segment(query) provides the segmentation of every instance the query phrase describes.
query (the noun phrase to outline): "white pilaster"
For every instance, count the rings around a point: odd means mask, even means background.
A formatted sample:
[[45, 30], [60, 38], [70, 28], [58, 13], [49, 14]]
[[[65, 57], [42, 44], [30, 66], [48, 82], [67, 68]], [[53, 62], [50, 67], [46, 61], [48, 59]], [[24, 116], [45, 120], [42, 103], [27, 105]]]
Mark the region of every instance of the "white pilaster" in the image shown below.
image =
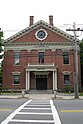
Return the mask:
[[28, 89], [28, 85], [27, 78], [27, 70], [26, 72], [26, 91]]
[[30, 88], [30, 71], [28, 71], [28, 83], [27, 90], [31, 89]]
[[55, 72], [55, 89], [57, 92], [57, 69]]
[[54, 78], [55, 74], [54, 76], [54, 70], [53, 73], [53, 90], [54, 92], [55, 82], [55, 76]]

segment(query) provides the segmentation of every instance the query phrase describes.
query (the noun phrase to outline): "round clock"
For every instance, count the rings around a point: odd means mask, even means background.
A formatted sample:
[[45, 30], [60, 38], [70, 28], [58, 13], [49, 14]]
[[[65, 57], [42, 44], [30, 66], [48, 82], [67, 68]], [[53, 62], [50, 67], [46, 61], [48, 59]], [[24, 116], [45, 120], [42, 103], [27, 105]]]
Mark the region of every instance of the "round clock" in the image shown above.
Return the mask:
[[47, 33], [44, 29], [40, 29], [35, 33], [37, 34], [35, 34], [37, 39], [42, 40], [43, 40], [47, 37]]

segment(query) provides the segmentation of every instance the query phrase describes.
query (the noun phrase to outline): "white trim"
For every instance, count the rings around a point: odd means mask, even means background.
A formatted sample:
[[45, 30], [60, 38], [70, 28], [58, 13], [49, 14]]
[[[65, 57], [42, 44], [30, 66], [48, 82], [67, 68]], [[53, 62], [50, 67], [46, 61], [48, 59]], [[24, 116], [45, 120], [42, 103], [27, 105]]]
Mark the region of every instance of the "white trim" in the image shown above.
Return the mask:
[[19, 87], [20, 83], [19, 84], [15, 84], [13, 83], [14, 86], [17, 86], [18, 85]]
[[[35, 35], [37, 39], [41, 41], [45, 39], [46, 39], [48, 34], [47, 33], [44, 29], [40, 29], [36, 31]], [[43, 39], [42, 37], [42, 39], [37, 36], [37, 33], [40, 31], [44, 31], [46, 35]]]
[[20, 75], [22, 73], [20, 72], [16, 71], [11, 73], [14, 75]]
[[28, 71], [28, 91], [30, 88], [30, 71]]
[[54, 76], [54, 70], [53, 73], [53, 92], [55, 88], [55, 79], [54, 81], [55, 77], [54, 79], [55, 74]]
[[57, 92], [57, 69], [55, 72], [55, 89]]
[[[52, 26], [45, 22], [41, 20], [39, 21], [33, 25], [29, 27], [24, 29], [12, 36], [8, 38], [4, 41], [4, 44], [8, 42], [11, 42], [15, 40], [28, 33], [35, 29], [36, 29], [41, 25], [46, 28], [52, 31], [53, 32], [57, 33], [58, 34], [71, 41], [74, 41], [74, 38], [72, 36], [65, 32], [61, 30], [56, 27]], [[81, 41], [78, 39], [76, 39], [76, 41]]]
[[19, 45], [13, 44], [5, 46], [4, 49], [4, 51], [11, 50], [15, 50], [13, 51], [17, 50], [22, 51], [20, 50], [25, 50], [29, 51], [33, 50], [37, 50], [41, 52], [41, 51], [44, 52], [45, 52], [45, 50], [51, 49], [52, 51], [56, 51], [57, 49], [61, 49], [62, 51], [66, 50], [64, 51], [74, 49], [74, 48], [71, 44], [69, 45], [66, 44], [65, 46], [65, 42], [62, 46], [62, 44], [59, 44], [59, 45], [55, 43], [55, 44], [50, 43], [52, 44], [49, 43], [45, 44], [47, 43], [43, 44], [45, 43], [43, 42], [40, 43], [44, 43], [40, 45], [39, 43], [41, 42], [38, 42], [38, 44], [34, 43], [32, 45], [28, 44], [24, 45], [26, 44], [22, 45], [21, 44]]
[[69, 71], [63, 71], [63, 73], [62, 71], [63, 75], [67, 75], [68, 74], [69, 75], [73, 72]]
[[28, 86], [27, 79], [27, 70], [26, 72], [26, 90], [28, 90]]

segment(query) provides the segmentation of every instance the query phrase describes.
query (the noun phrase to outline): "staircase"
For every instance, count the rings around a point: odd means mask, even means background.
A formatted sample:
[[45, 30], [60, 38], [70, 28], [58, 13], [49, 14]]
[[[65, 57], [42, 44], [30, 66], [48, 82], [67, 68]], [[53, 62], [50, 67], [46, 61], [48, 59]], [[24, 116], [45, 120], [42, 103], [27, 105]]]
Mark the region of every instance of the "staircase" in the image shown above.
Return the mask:
[[27, 92], [26, 90], [26, 93], [31, 94], [53, 94], [53, 91], [51, 90], [31, 90]]

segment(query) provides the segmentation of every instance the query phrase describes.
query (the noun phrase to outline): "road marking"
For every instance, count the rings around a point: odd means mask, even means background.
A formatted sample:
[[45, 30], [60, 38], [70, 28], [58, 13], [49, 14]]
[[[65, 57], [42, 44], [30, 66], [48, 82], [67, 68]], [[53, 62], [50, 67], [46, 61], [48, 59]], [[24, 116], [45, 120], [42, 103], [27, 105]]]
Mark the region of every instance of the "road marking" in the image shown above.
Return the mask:
[[44, 104], [46, 105], [37, 105], [33, 104], [35, 105], [26, 105], [29, 106], [50, 106], [50, 104], [48, 105]]
[[[16, 119], [12, 119], [11, 122], [31, 122], [36, 123], [34, 122], [39, 123], [45, 123], [49, 124], [50, 123], [54, 123], [54, 121], [52, 120], [22, 120]], [[58, 124], [59, 124], [59, 123], [58, 122]]]
[[[33, 104], [28, 106], [31, 106], [28, 108], [25, 107], [29, 105], [26, 105], [32, 101], [33, 100], [30, 100], [28, 101], [22, 105], [12, 113], [2, 122], [0, 123], [3, 124], [8, 124], [10, 122], [25, 122], [40, 123], [48, 123], [46, 124], [50, 123], [48, 124], [52, 123], [57, 124], [61, 124], [57, 111], [54, 105], [52, 100], [50, 100], [49, 107], [47, 108], [45, 108], [46, 104], [45, 105], [42, 103], [36, 106], [39, 106], [38, 108], [34, 108], [36, 107], [32, 108], [30, 107], [33, 106]], [[24, 114], [22, 115], [26, 114], [31, 115], [31, 114], [36, 115], [42, 115], [40, 116], [45, 115], [52, 115], [53, 117], [53, 121], [52, 119], [50, 120], [46, 119], [48, 120], [42, 120], [44, 119], [40, 120], [35, 119], [37, 120], [28, 120], [16, 119], [12, 119], [17, 115], [19, 114], [21, 115]], [[42, 111], [40, 110], [50, 110], [53, 112], [49, 113], [40, 113], [36, 112], [38, 113], [32, 112], [19, 112], [22, 110], [25, 109], [29, 110], [28, 109], [32, 110], [33, 109]], [[40, 108], [40, 106], [44, 106], [42, 107], [44, 108]], [[34, 104], [35, 107], [35, 102]]]
[[36, 113], [32, 112], [34, 113], [30, 112], [32, 113], [28, 112], [19, 112], [16, 114], [28, 114], [41, 115], [54, 115], [51, 113]]
[[13, 109], [2, 108], [1, 110], [0, 108], [0, 111], [12, 111]]
[[59, 110], [62, 112], [69, 113], [67, 112], [72, 113], [76, 112], [75, 113], [79, 112], [77, 113], [83, 112], [83, 110]]
[[52, 108], [22, 108], [25, 109], [35, 109], [40, 110], [38, 109], [45, 110], [50, 110]]
[[29, 100], [26, 102], [18, 108], [12, 113], [2, 122], [0, 123], [3, 124], [8, 124], [15, 115], [25, 106], [33, 100]]
[[55, 107], [52, 100], [50, 100], [50, 102], [52, 110], [54, 121], [55, 124], [61, 124], [61, 122], [59, 118], [59, 116]]
[[33, 102], [33, 104], [28, 104], [31, 105], [50, 105], [50, 103], [46, 103], [40, 102], [42, 103], [37, 102], [39, 103]]

